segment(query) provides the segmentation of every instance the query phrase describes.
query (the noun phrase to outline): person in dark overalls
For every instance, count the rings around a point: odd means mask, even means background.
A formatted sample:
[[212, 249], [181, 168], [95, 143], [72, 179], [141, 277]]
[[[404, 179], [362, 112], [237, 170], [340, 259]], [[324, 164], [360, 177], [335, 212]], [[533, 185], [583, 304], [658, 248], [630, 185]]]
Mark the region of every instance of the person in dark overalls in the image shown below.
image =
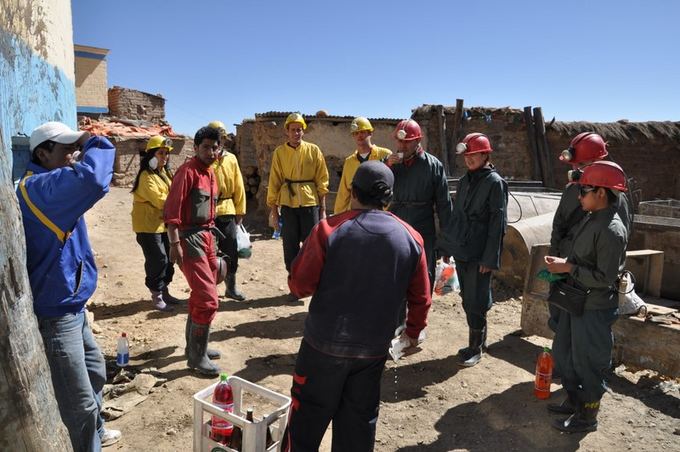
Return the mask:
[[[568, 149], [562, 151], [559, 157], [559, 161], [573, 165], [568, 174], [568, 183], [561, 197], [560, 202], [554, 216], [549, 250], [548, 254], [552, 256], [566, 257], [571, 249], [574, 234], [577, 226], [588, 213], [581, 208], [579, 197], [579, 187], [578, 182], [584, 167], [596, 161], [605, 159], [608, 155], [607, 144], [601, 136], [593, 132], [583, 132], [573, 138]], [[618, 196], [617, 211], [626, 228], [629, 238], [632, 224], [632, 210], [629, 200], [623, 192]], [[549, 303], [549, 316], [548, 325], [554, 333], [556, 330], [561, 309]], [[553, 378], [561, 378], [561, 371], [557, 366], [553, 371]]]
[[583, 315], [577, 315], [564, 310], [559, 315], [553, 349], [555, 360], [562, 373], [562, 383], [567, 393], [567, 400], [560, 404], [549, 404], [548, 410], [554, 413], [571, 414], [568, 418], [555, 421], [552, 427], [565, 432], [584, 432], [596, 430], [600, 401], [606, 387], [605, 374], [611, 366], [611, 356], [613, 344], [612, 326], [618, 316], [618, 304], [617, 281], [625, 260], [628, 231], [617, 211], [621, 192], [627, 191], [626, 175], [617, 164], [607, 161], [597, 161], [584, 168], [578, 184], [580, 205], [587, 213], [573, 235], [573, 245], [567, 257], [546, 256], [545, 261], [550, 272], [568, 274], [583, 290], [587, 291]]
[[470, 133], [456, 146], [456, 152], [463, 155], [468, 171], [460, 180], [453, 204], [453, 213], [450, 224], [446, 228], [442, 245], [454, 259], [459, 278], [464, 309], [469, 330], [468, 346], [458, 350], [458, 364], [469, 367], [478, 363], [482, 356], [482, 350], [486, 346], [487, 324], [486, 315], [492, 304], [491, 281], [491, 271], [500, 269], [500, 258], [507, 221], [507, 211], [508, 191], [507, 184], [498, 173], [490, 160], [492, 149], [488, 137], [480, 133]]
[[424, 240], [428, 266], [428, 272], [432, 291], [434, 284], [435, 255], [436, 241], [435, 212], [436, 211], [441, 231], [443, 225], [448, 223], [451, 215], [451, 203], [446, 172], [443, 165], [435, 156], [425, 151], [421, 145], [422, 132], [418, 123], [411, 119], [399, 121], [394, 133], [397, 144], [397, 151], [388, 157], [387, 163], [394, 173], [394, 198], [388, 209], [419, 232]]

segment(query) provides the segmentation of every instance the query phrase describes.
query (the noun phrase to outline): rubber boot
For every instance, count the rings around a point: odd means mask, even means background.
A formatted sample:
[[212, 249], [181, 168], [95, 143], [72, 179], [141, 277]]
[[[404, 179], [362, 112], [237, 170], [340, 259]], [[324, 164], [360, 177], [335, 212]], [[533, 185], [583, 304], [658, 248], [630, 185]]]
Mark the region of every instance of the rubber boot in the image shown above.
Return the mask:
[[565, 414], [570, 415], [575, 413], [576, 409], [575, 407], [578, 405], [578, 399], [576, 395], [573, 391], [567, 391], [567, 396], [562, 402], [558, 404], [554, 403], [548, 404], [547, 408], [549, 412], [559, 414]]
[[591, 432], [597, 430], [598, 423], [597, 418], [600, 404], [598, 400], [597, 402], [582, 403], [578, 405], [576, 412], [566, 419], [562, 420], [557, 420], [552, 423], [553, 427], [563, 432], [572, 433]]
[[244, 294], [239, 291], [236, 287], [236, 277], [235, 273], [228, 273], [226, 277], [226, 288], [225, 297], [239, 301], [245, 301], [246, 298]]
[[[206, 353], [209, 359], [213, 360], [221, 358], [221, 354], [218, 350], [207, 348]], [[190, 325], [191, 321], [190, 320], [190, 316], [187, 316], [187, 320], [185, 330], [185, 339], [187, 344], [189, 343]], [[188, 351], [185, 347], [185, 355], [189, 356], [188, 355]]]
[[469, 346], [467, 350], [464, 349], [462, 353], [459, 355], [458, 364], [465, 367], [471, 367], [477, 364], [481, 359], [483, 354], [482, 347], [484, 332], [485, 329], [478, 330], [474, 329], [469, 329]]
[[151, 291], [152, 297], [152, 301], [154, 304], [155, 309], [164, 312], [172, 312], [175, 310], [170, 306], [168, 306], [164, 300], [162, 292], [158, 291]]
[[211, 376], [215, 376], [219, 375], [220, 371], [219, 367], [213, 364], [209, 359], [206, 353], [209, 336], [209, 325], [203, 325], [192, 322], [191, 321], [188, 347], [187, 366], [201, 374]]
[[164, 287], [162, 291], [162, 295], [164, 300], [167, 304], [174, 305], [179, 305], [183, 303], [185, 301], [172, 296], [169, 292], [168, 287]]

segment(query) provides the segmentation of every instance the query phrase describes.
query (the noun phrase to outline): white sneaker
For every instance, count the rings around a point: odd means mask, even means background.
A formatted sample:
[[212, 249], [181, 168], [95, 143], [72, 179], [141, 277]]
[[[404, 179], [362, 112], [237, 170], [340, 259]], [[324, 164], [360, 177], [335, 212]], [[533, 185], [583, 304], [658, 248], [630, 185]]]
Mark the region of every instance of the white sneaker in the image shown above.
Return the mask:
[[116, 443], [121, 439], [122, 435], [121, 431], [112, 429], [105, 429], [103, 435], [101, 439], [101, 446], [106, 447], [112, 445]]

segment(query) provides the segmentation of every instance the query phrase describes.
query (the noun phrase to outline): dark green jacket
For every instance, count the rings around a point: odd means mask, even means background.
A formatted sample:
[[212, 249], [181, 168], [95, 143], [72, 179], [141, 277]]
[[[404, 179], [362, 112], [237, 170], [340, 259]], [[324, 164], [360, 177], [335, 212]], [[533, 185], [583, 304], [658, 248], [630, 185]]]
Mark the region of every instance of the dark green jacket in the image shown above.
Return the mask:
[[[571, 183], [565, 189], [561, 197], [560, 202], [554, 216], [550, 244], [549, 255], [554, 256], [566, 257], [569, 253], [577, 225], [579, 225], [587, 213], [581, 207], [578, 196], [579, 194], [579, 184]], [[619, 216], [627, 230], [627, 237], [630, 237], [632, 218], [629, 202], [625, 193], [620, 193], [616, 209]]]
[[572, 276], [579, 284], [591, 290], [586, 300], [585, 308], [591, 310], [613, 308], [618, 306], [618, 295], [616, 287], [616, 283], [620, 271], [623, 267], [627, 242], [627, 229], [616, 211], [616, 205], [588, 214], [578, 227], [574, 236], [573, 247], [567, 258], [568, 262], [575, 265]]
[[507, 211], [508, 191], [507, 184], [492, 165], [473, 172], [468, 172], [460, 179], [453, 205], [453, 213], [452, 218], [441, 241], [442, 248], [457, 261], [468, 262], [475, 262], [493, 269], [499, 269], [503, 239], [507, 224]]
[[441, 162], [434, 156], [426, 152], [419, 152], [414, 157], [412, 165], [396, 164], [391, 167], [395, 177], [392, 202], [389, 210], [417, 230], [424, 238], [429, 237], [434, 239], [436, 232], [434, 218], [434, 209], [436, 209], [439, 220], [440, 227], [448, 223], [451, 215], [451, 202], [445, 170]]

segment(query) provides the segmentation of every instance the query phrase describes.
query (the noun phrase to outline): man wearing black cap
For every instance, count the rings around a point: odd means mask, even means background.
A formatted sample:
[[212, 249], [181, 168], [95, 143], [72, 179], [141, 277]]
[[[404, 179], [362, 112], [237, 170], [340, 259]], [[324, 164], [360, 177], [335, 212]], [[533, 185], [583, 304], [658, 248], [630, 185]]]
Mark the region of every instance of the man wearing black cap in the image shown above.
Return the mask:
[[321, 221], [315, 226], [292, 265], [288, 283], [292, 294], [302, 298], [313, 294], [297, 359], [291, 392], [293, 400], [288, 435], [284, 442], [285, 447], [294, 450], [317, 450], [329, 423], [333, 421], [332, 450], [373, 451], [380, 396], [380, 380], [404, 297], [408, 302], [407, 326], [404, 334], [414, 346], [425, 325], [431, 301], [426, 257], [422, 237], [410, 226], [391, 213], [381, 210], [390, 202], [394, 181], [392, 171], [380, 161], [368, 161], [360, 165], [353, 179], [351, 193], [351, 210]]

